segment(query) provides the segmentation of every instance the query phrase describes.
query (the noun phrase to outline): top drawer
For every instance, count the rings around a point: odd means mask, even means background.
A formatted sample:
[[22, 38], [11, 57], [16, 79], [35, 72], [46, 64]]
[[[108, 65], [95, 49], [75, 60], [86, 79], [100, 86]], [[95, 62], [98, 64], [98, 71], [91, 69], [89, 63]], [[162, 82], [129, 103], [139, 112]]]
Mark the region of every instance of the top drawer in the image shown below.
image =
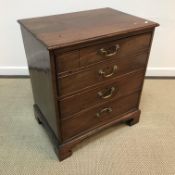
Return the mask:
[[152, 34], [150, 33], [144, 33], [146, 34], [142, 34], [114, 41], [106, 43], [95, 45], [89, 46], [85, 48], [83, 48], [79, 50], [75, 50], [70, 52], [60, 53], [57, 51], [55, 51], [56, 58], [57, 72], [59, 73], [68, 71], [70, 72], [81, 67], [83, 67], [105, 60], [111, 58], [116, 58], [125, 56], [129, 56], [137, 53], [142, 50], [150, 48], [149, 47], [150, 43]]

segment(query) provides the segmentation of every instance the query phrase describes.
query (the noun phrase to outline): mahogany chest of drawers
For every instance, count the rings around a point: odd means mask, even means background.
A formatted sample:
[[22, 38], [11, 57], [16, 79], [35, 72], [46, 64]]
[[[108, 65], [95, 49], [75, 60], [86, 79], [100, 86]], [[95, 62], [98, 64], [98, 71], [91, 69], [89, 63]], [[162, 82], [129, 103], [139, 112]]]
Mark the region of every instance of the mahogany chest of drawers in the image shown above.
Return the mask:
[[56, 153], [61, 161], [71, 155], [74, 146], [84, 139], [101, 130], [117, 123], [122, 122], [132, 125], [138, 122], [140, 116], [139, 103], [147, 64], [155, 27], [159, 24], [140, 18], [109, 8], [102, 9], [92, 10], [67, 14], [19, 20], [21, 28], [30, 74], [34, 98], [34, 109], [36, 120], [44, 125], [55, 147]]

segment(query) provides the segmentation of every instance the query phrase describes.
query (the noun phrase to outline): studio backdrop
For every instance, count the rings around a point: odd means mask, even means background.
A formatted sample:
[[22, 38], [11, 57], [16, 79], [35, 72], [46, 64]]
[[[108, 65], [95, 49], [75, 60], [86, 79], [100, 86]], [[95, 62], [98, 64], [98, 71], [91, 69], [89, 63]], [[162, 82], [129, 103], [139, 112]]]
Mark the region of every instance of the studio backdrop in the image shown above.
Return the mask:
[[175, 60], [174, 56], [175, 26], [175, 0], [161, 0], [157, 1], [147, 0], [107, 0], [109, 1], [103, 0], [98, 1], [90, 0], [79, 0], [75, 1], [65, 0], [56, 0], [52, 1], [48, 0], [32, 0], [28, 1], [24, 0], [1, 0], [0, 13], [0, 21], [1, 25], [0, 30], [0, 37], [1, 41], [0, 46], [0, 75], [29, 75], [28, 71], [25, 53], [22, 43], [22, 39], [20, 31], [20, 27], [16, 21], [17, 19], [28, 18], [39, 16], [44, 16], [56, 14], [68, 13], [72, 12], [105, 7], [109, 7], [142, 17], [158, 22], [160, 26], [156, 31], [149, 61], [147, 72], [147, 76], [175, 76]]

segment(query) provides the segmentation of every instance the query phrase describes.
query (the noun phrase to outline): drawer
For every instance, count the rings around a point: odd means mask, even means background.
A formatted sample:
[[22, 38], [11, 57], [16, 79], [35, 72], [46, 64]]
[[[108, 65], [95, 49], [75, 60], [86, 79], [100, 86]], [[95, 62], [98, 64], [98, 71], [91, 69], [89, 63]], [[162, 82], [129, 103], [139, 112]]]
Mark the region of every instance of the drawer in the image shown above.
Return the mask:
[[151, 33], [148, 33], [144, 34], [133, 36], [126, 38], [103, 44], [85, 48], [80, 50], [80, 66], [83, 66], [95, 63], [96, 62], [105, 60], [111, 58], [120, 58], [125, 56], [129, 56], [137, 53], [145, 49], [148, 49], [150, 44], [151, 38]]
[[59, 96], [66, 95], [73, 93], [87, 87], [97, 85], [95, 84], [106, 82], [107, 80], [111, 80], [111, 79], [138, 69], [145, 68], [147, 60], [148, 54], [147, 52], [131, 57], [126, 57], [122, 59], [114, 59], [103, 62], [91, 67], [67, 76], [62, 77], [58, 77], [58, 88]]
[[73, 51], [70, 52], [60, 53], [57, 51], [55, 51], [56, 58], [57, 72], [59, 73], [68, 71], [70, 72], [81, 67], [87, 66], [98, 62], [106, 60], [110, 58], [117, 58], [125, 56], [129, 56], [137, 53], [145, 49], [148, 49], [150, 44], [151, 38], [151, 33], [145, 33], [147, 34], [142, 34], [114, 41], [101, 44], [93, 45], [88, 47]]
[[62, 134], [63, 140], [65, 140], [83, 132], [85, 132], [88, 130], [93, 128], [104, 124], [118, 118], [119, 116], [120, 115], [136, 109], [138, 105], [138, 101], [140, 92], [136, 92], [138, 93], [135, 93], [117, 100], [113, 101], [107, 103], [94, 108], [90, 109], [85, 112], [80, 113], [73, 117], [68, 119], [62, 120]]
[[[72, 115], [79, 112], [80, 111], [95, 105], [102, 103], [104, 103], [110, 100], [115, 98], [116, 99], [127, 95], [137, 91], [141, 88], [144, 77], [144, 71], [138, 71], [122, 77], [121, 78], [117, 78], [107, 83], [108, 84], [105, 83], [99, 87], [98, 87], [94, 89], [73, 95], [63, 99], [64, 100], [60, 100], [61, 117], [64, 118]], [[74, 103], [76, 100], [76, 104]]]
[[79, 67], [79, 51], [77, 50], [73, 51], [64, 53], [60, 53], [57, 57], [56, 55], [56, 64], [57, 72], [61, 72], [70, 71]]

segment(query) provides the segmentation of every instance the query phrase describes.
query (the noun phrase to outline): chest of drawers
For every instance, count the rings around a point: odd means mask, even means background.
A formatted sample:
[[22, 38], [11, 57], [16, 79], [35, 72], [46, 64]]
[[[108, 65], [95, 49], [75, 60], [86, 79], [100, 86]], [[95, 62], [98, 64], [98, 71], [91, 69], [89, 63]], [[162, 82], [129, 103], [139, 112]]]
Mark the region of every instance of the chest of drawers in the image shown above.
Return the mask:
[[140, 18], [109, 8], [102, 9], [92, 10], [81, 12], [43, 17], [19, 20], [20, 24], [30, 73], [32, 87], [34, 99], [34, 110], [37, 121], [45, 127], [52, 141], [59, 159], [63, 160], [72, 154], [72, 148], [84, 139], [101, 130], [117, 123], [122, 122], [132, 125], [138, 122], [140, 116], [139, 103], [147, 64], [155, 27], [159, 24]]

